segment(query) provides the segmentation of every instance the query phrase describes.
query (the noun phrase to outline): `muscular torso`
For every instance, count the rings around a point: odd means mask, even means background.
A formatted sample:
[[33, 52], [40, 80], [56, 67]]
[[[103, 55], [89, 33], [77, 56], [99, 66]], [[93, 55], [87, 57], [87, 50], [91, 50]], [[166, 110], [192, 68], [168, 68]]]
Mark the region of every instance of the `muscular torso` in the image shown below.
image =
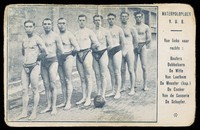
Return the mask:
[[102, 50], [106, 48], [107, 48], [107, 36], [108, 30], [105, 30], [107, 29], [100, 27], [102, 28], [98, 28], [100, 29], [94, 31], [100, 44], [99, 43], [99, 48], [97, 49]]
[[147, 25], [146, 25], [142, 23], [141, 25], [137, 25], [136, 23], [135, 27], [137, 31], [138, 35], [138, 43], [146, 42], [147, 38], [146, 29], [147, 31]]
[[28, 64], [35, 63], [37, 60], [38, 56], [40, 52], [39, 48], [38, 43], [39, 36], [35, 36], [37, 35], [34, 36], [30, 38], [26, 37], [23, 41], [24, 57], [24, 64]]
[[64, 32], [66, 33], [60, 33], [60, 36], [62, 41], [64, 52], [68, 52], [72, 50], [74, 48], [71, 43], [70, 39], [70, 35], [73, 35], [68, 31]]
[[53, 57], [56, 56], [57, 47], [56, 43], [57, 45], [56, 37], [58, 37], [58, 35], [56, 33], [52, 32], [48, 33], [50, 34], [44, 34], [41, 36], [44, 42], [47, 49], [47, 54], [48, 52], [47, 58]]
[[75, 34], [76, 39], [81, 50], [85, 49], [90, 48], [92, 43], [90, 37], [91, 34], [91, 30], [87, 29], [89, 28], [86, 28], [78, 30]]
[[123, 29], [125, 40], [123, 48], [122, 46], [122, 51], [126, 53], [128, 50], [131, 50], [132, 52], [133, 48], [133, 39], [131, 27], [127, 26], [122, 26], [122, 31]]
[[125, 45], [124, 43], [125, 47], [127, 45], [133, 46], [133, 39], [131, 29], [130, 27], [126, 26], [127, 27], [122, 27], [124, 33], [125, 39]]
[[110, 27], [109, 29], [113, 42], [113, 47], [116, 46], [120, 45], [120, 28], [118, 26], [114, 25], [111, 29]]

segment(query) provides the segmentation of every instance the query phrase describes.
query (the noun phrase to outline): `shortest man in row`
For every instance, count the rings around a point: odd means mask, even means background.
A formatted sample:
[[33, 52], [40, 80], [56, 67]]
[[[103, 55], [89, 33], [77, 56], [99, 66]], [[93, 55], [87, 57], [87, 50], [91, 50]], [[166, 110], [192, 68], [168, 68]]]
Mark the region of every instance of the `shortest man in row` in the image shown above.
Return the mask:
[[45, 45], [47, 49], [48, 55], [42, 60], [41, 65], [41, 74], [44, 84], [46, 97], [47, 99], [47, 107], [39, 113], [45, 113], [49, 111], [51, 111], [51, 115], [55, 115], [57, 112], [56, 105], [57, 95], [56, 78], [57, 78], [58, 66], [57, 53], [63, 54], [63, 47], [62, 42], [59, 36], [59, 35], [52, 31], [53, 22], [52, 21], [50, 18], [45, 18], [42, 23], [44, 30], [44, 34], [41, 35], [42, 38], [45, 43]]
[[84, 106], [89, 106], [91, 103], [92, 83], [93, 85], [92, 76], [93, 71], [92, 64], [92, 58], [91, 47], [93, 50], [97, 50], [99, 45], [99, 43], [96, 36], [94, 32], [86, 27], [87, 18], [86, 15], [79, 15], [78, 17], [78, 21], [80, 29], [75, 33], [75, 36], [77, 41], [80, 48], [80, 50], [77, 54], [76, 63], [79, 75], [80, 75], [82, 91], [83, 92], [83, 96], [81, 100], [75, 103], [78, 104], [76, 105], [84, 103]]
[[58, 54], [58, 58], [59, 64], [58, 71], [60, 79], [62, 89], [63, 99], [63, 103], [56, 107], [64, 107], [64, 110], [67, 110], [71, 108], [71, 99], [73, 90], [72, 81], [72, 73], [73, 67], [75, 60], [75, 56], [76, 52], [80, 50], [79, 46], [76, 40], [76, 39], [72, 33], [66, 29], [67, 25], [67, 23], [66, 19], [62, 18], [59, 18], [58, 21], [58, 26], [60, 33], [60, 35], [62, 42], [64, 50], [64, 54], [62, 55]]
[[35, 24], [33, 21], [29, 20], [24, 22], [24, 27], [27, 35], [28, 36], [24, 38], [22, 44], [22, 54], [24, 57], [22, 73], [21, 77], [23, 92], [22, 100], [23, 104], [22, 112], [17, 118], [19, 119], [24, 118], [28, 116], [28, 104], [29, 98], [28, 91], [30, 83], [33, 93], [34, 97], [34, 101], [32, 113], [29, 118], [31, 120], [36, 118], [37, 108], [40, 96], [39, 93], [38, 89], [38, 85], [40, 70], [40, 61], [43, 56], [46, 56], [47, 51], [42, 39], [38, 36], [33, 33], [34, 32]]

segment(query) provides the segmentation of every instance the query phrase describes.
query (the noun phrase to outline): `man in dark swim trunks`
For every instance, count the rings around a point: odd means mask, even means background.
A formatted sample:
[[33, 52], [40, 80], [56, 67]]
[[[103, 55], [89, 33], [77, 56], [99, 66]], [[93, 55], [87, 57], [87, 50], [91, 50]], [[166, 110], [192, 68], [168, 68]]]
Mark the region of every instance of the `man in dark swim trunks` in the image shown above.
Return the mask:
[[146, 64], [147, 56], [146, 58], [147, 49], [151, 48], [150, 47], [151, 38], [151, 34], [149, 26], [143, 23], [142, 21], [143, 17], [143, 13], [140, 11], [138, 11], [134, 13], [135, 18], [136, 22], [135, 28], [136, 28], [138, 35], [138, 47], [134, 49], [135, 55], [135, 59], [134, 66], [135, 68], [134, 69], [137, 77], [136, 69], [137, 71], [137, 66], [138, 54], [140, 57], [140, 59], [143, 72], [143, 89], [144, 91], [148, 90], [147, 81], [147, 75]]
[[63, 47], [61, 39], [59, 35], [52, 31], [53, 22], [52, 21], [50, 18], [45, 18], [42, 23], [44, 30], [45, 33], [41, 36], [44, 42], [47, 49], [48, 54], [47, 57], [44, 58], [41, 63], [41, 74], [44, 84], [45, 88], [45, 92], [47, 99], [47, 107], [39, 113], [45, 113], [51, 110], [51, 115], [55, 115], [57, 112], [56, 106], [57, 94], [56, 82], [58, 67], [57, 55], [57, 51], [61, 53], [59, 54], [63, 54]]
[[124, 45], [124, 43], [125, 39], [123, 30], [119, 27], [115, 25], [116, 14], [110, 13], [107, 15], [108, 19], [109, 27], [108, 29], [110, 32], [113, 42], [113, 48], [108, 51], [109, 61], [109, 67], [111, 78], [112, 88], [112, 92], [105, 96], [114, 96], [115, 99], [119, 99], [121, 96], [120, 92], [121, 84], [121, 72], [122, 54], [121, 49]]
[[95, 25], [95, 29], [94, 31], [100, 44], [98, 48], [99, 51], [97, 51], [93, 50], [92, 55], [93, 53], [93, 68], [95, 73], [97, 86], [97, 95], [101, 95], [105, 100], [105, 95], [107, 83], [108, 76], [107, 78], [108, 72], [108, 61], [107, 48], [108, 50], [110, 49], [112, 45], [112, 41], [110, 33], [107, 29], [102, 27], [101, 24], [101, 22], [103, 18], [101, 15], [96, 15], [93, 17], [93, 21]]
[[98, 41], [96, 36], [93, 31], [85, 27], [87, 19], [88, 18], [84, 15], [79, 15], [78, 17], [78, 21], [80, 29], [75, 33], [75, 36], [79, 45], [80, 49], [80, 50], [77, 54], [76, 63], [77, 67], [81, 80], [81, 84], [83, 95], [82, 99], [80, 101], [76, 102], [76, 104], [80, 104], [84, 103], [84, 106], [89, 106], [91, 103], [92, 84], [92, 75], [93, 71], [92, 64], [92, 60], [91, 47], [94, 49], [98, 49], [99, 42]]
[[74, 65], [75, 59], [75, 52], [80, 51], [79, 46], [74, 36], [71, 32], [66, 29], [67, 25], [67, 23], [66, 19], [62, 18], [59, 18], [58, 21], [58, 26], [60, 33], [60, 35], [62, 42], [64, 50], [64, 54], [59, 56], [58, 55], [59, 64], [58, 71], [60, 79], [62, 89], [63, 99], [63, 103], [56, 107], [64, 107], [64, 110], [67, 110], [71, 108], [71, 98], [73, 90], [71, 78], [72, 74], [72, 70]]
[[27, 35], [28, 36], [23, 39], [22, 48], [22, 53], [24, 57], [24, 60], [22, 73], [21, 77], [23, 92], [22, 103], [23, 101], [23, 106], [22, 113], [16, 118], [20, 119], [28, 116], [28, 103], [29, 99], [28, 90], [30, 83], [34, 96], [34, 103], [32, 113], [29, 118], [30, 119], [34, 119], [36, 118], [37, 108], [39, 100], [38, 84], [40, 71], [40, 59], [38, 59], [39, 56], [46, 55], [46, 48], [41, 38], [33, 33], [35, 27], [35, 23], [33, 21], [29, 20], [24, 22], [24, 27]]

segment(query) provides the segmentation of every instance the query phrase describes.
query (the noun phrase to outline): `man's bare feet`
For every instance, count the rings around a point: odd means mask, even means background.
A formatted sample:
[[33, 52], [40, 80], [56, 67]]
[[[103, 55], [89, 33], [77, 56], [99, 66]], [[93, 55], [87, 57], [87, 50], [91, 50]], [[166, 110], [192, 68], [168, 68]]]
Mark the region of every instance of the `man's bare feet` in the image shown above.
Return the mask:
[[115, 96], [114, 95], [114, 99], [119, 99], [121, 96], [120, 92], [117, 92]]
[[48, 107], [46, 108], [39, 113], [42, 114], [50, 111], [51, 109], [52, 108]]
[[143, 89], [144, 91], [148, 91], [150, 89], [148, 87], [144, 87]]
[[24, 118], [28, 116], [27, 112], [23, 112], [19, 115], [18, 115], [16, 119], [18, 120]]
[[114, 96], [115, 94], [115, 92], [112, 92], [108, 94], [107, 93], [106, 97]]
[[144, 86], [143, 90], [146, 91], [148, 91], [150, 89], [146, 86], [148, 85], [144, 85]]
[[60, 104], [57, 106], [56, 107], [58, 108], [66, 106], [64, 105], [66, 104], [62, 103]]
[[102, 95], [103, 99], [106, 101], [105, 95]]
[[56, 115], [57, 114], [57, 110], [56, 107], [53, 107], [51, 113], [51, 115]]
[[120, 92], [124, 92], [126, 90], [125, 87], [122, 87], [120, 90]]
[[82, 98], [80, 101], [76, 102], [76, 106], [77, 105], [81, 104], [85, 102], [85, 98]]
[[84, 102], [84, 106], [89, 106], [91, 103], [91, 99], [87, 99], [85, 103]]
[[131, 96], [135, 94], [135, 90], [133, 89], [131, 89], [131, 90], [128, 94]]
[[67, 103], [63, 109], [64, 110], [69, 110], [71, 108], [71, 104], [69, 103]]
[[36, 112], [32, 112], [31, 116], [30, 114], [29, 120], [33, 120], [36, 119]]

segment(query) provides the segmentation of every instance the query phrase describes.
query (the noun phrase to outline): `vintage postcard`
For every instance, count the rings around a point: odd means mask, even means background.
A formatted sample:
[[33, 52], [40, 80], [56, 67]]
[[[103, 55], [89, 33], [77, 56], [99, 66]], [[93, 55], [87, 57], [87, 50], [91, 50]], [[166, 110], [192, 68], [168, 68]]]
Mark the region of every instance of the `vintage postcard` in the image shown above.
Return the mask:
[[6, 7], [4, 17], [4, 108], [4, 118], [7, 125], [16, 127], [39, 126], [188, 126], [192, 125], [195, 119], [196, 107], [195, 88], [196, 90], [195, 61], [195, 55], [196, 23], [194, 11], [190, 5], [184, 4], [142, 4], [120, 5], [75, 5], [29, 4], [14, 4]]

